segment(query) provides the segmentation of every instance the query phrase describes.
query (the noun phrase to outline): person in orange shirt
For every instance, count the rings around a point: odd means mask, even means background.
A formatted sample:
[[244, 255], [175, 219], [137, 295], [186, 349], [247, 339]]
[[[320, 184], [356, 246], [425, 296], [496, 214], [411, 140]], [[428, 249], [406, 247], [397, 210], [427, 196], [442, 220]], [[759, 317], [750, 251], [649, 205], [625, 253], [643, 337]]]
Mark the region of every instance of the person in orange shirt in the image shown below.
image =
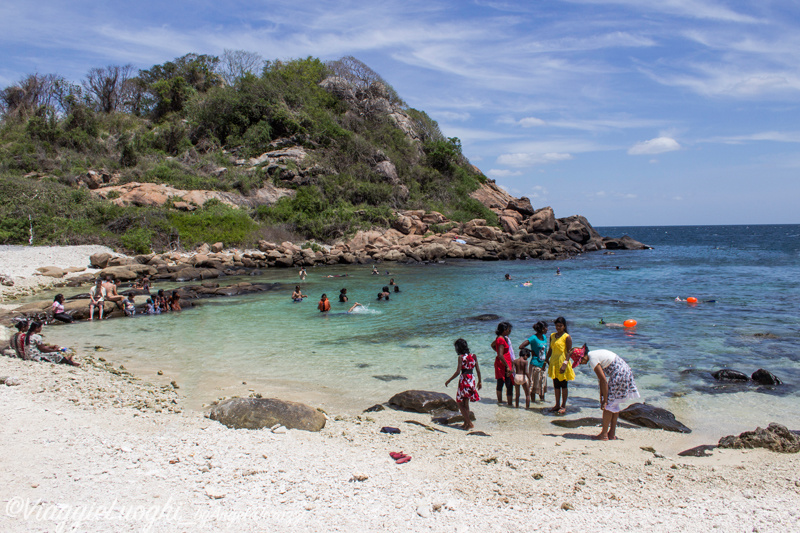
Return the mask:
[[318, 308], [320, 312], [326, 312], [330, 310], [331, 306], [326, 294], [322, 294], [321, 298], [318, 304]]

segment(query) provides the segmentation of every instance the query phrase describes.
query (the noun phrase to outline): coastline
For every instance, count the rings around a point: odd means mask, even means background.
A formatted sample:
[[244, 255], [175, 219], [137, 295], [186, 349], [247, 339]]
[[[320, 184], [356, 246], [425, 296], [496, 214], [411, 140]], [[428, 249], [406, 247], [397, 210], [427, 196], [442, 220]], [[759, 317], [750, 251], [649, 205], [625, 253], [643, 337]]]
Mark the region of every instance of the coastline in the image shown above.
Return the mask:
[[[370, 531], [514, 530], [524, 525], [554, 531], [634, 531], [709, 531], [796, 530], [800, 503], [800, 457], [763, 450], [717, 450], [708, 458], [678, 457], [667, 450], [680, 448], [684, 436], [655, 430], [620, 430], [621, 441], [600, 443], [587, 439], [596, 428], [560, 429], [543, 434], [504, 431], [488, 436], [471, 436], [451, 427], [435, 433], [406, 420], [430, 424], [428, 415], [389, 410], [355, 415], [331, 413], [322, 432], [229, 429], [197, 412], [183, 410], [180, 397], [167, 387], [147, 384], [98, 360], [84, 358], [82, 368], [27, 362], [2, 357], [0, 375], [19, 376], [20, 386], [0, 385], [5, 404], [1, 417], [5, 435], [0, 479], [7, 488], [2, 519], [5, 531], [49, 530], [62, 526], [94, 531], [139, 530], [168, 531], [177, 529], [257, 531], [267, 529]], [[112, 510], [81, 521], [78, 511], [91, 505]], [[399, 450], [413, 457], [409, 463], [397, 466], [387, 454]], [[379, 433], [381, 426], [399, 427], [399, 436]], [[27, 518], [18, 509], [33, 509]], [[659, 454], [640, 449], [650, 446]]]

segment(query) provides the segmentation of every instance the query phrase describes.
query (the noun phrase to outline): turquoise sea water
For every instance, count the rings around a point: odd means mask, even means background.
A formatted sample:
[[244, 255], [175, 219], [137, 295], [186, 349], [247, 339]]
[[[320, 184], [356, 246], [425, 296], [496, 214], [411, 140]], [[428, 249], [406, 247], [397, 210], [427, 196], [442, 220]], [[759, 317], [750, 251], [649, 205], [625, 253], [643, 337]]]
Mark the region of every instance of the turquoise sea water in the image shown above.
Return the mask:
[[[633, 367], [642, 397], [650, 403], [669, 409], [700, 434], [732, 433], [779, 421], [800, 430], [800, 309], [800, 226], [725, 226], [598, 228], [602, 235], [632, 237], [653, 246], [654, 250], [589, 253], [567, 261], [448, 262], [424, 265], [380, 264], [381, 275], [371, 275], [372, 265], [309, 268], [309, 278], [300, 283], [296, 270], [273, 269], [247, 281], [281, 282], [286, 290], [205, 301], [201, 306], [176, 314], [48, 327], [46, 339], [87, 351], [97, 344], [110, 349], [108, 358], [149, 379], [176, 380], [194, 408], [224, 395], [259, 393], [356, 413], [405, 389], [438, 390], [455, 395], [455, 382], [446, 390], [443, 382], [455, 371], [454, 339], [464, 337], [478, 357], [486, 381], [476, 413], [490, 427], [538, 425], [543, 415], [496, 408], [491, 343], [497, 321], [474, 320], [480, 314], [495, 314], [515, 325], [511, 337], [515, 347], [532, 333], [531, 325], [541, 318], [551, 323], [558, 316], [566, 316], [574, 343], [616, 351]], [[761, 367], [770, 370], [786, 383], [773, 389], [737, 385], [721, 387], [710, 378], [710, 371], [729, 367], [749, 374]], [[573, 416], [598, 416], [596, 379], [582, 368], [571, 389]], [[377, 291], [393, 277], [402, 289], [387, 302], [375, 302]], [[615, 323], [637, 319], [636, 329], [611, 328], [599, 324], [600, 318]], [[324, 291], [332, 301], [332, 312], [319, 314], [315, 305]], [[293, 303], [289, 297], [295, 283], [310, 297], [304, 303]], [[365, 313], [345, 313], [355, 300], [369, 306]], [[341, 287], [347, 287], [350, 304], [339, 304], [337, 296]], [[697, 297], [697, 306], [674, 300]], [[236, 278], [222, 278], [220, 284], [236, 282]]]

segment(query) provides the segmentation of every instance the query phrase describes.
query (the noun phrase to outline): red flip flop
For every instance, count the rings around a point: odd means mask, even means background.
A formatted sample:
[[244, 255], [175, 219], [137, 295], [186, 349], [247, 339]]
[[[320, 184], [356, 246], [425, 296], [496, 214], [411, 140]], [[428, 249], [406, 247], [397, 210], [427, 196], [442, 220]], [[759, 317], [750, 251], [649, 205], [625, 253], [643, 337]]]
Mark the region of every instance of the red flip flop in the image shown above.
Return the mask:
[[407, 456], [402, 452], [390, 452], [389, 454], [392, 459], [397, 460]]
[[397, 465], [398, 464], [403, 464], [408, 462], [412, 459], [411, 458], [410, 456], [404, 456], [400, 458], [399, 458], [395, 461]]

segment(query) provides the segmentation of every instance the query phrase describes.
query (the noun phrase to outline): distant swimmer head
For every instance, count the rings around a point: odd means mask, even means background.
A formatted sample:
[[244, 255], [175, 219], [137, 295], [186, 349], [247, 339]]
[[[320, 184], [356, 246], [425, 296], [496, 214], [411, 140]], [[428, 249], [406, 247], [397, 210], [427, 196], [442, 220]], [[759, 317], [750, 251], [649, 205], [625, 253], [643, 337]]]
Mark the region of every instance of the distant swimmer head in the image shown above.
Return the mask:
[[505, 279], [508, 280], [512, 279], [511, 278], [510, 274], [506, 273], [505, 275]]
[[459, 354], [466, 354], [470, 353], [467, 341], [459, 337], [454, 343], [455, 351]]

